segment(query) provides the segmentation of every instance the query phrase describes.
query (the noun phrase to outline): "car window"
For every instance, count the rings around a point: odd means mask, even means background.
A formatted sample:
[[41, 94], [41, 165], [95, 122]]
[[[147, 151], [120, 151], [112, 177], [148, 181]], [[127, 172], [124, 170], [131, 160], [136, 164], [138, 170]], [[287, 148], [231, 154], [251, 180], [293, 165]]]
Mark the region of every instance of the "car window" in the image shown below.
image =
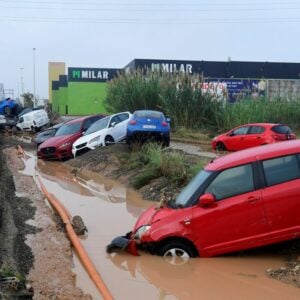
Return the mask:
[[233, 135], [243, 135], [247, 134], [248, 130], [249, 130], [249, 126], [245, 126], [238, 128], [233, 131], [232, 134]]
[[288, 134], [292, 133], [292, 131], [288, 126], [284, 125], [276, 125], [272, 127], [271, 130], [276, 133], [279, 134]]
[[147, 118], [153, 118], [162, 119], [163, 117], [162, 113], [161, 112], [153, 111], [139, 111], [135, 112], [135, 114], [136, 117]]
[[200, 171], [178, 195], [175, 200], [175, 206], [183, 207], [189, 202], [191, 198], [201, 186], [213, 173], [214, 172], [210, 171], [209, 171], [204, 170]]
[[252, 166], [251, 164], [247, 164], [222, 171], [212, 182], [208, 187], [204, 193], [209, 193], [214, 194], [217, 200], [223, 199], [254, 190], [254, 184]]
[[296, 179], [296, 178], [300, 178], [300, 172], [299, 167], [298, 160], [296, 155], [289, 155], [291, 156], [286, 156], [268, 160], [264, 161], [263, 162], [263, 167], [265, 175], [267, 185], [270, 186], [278, 184], [284, 182]]
[[112, 126], [112, 124], [116, 125], [117, 124], [120, 122], [119, 116], [117, 115], [113, 117], [112, 117], [110, 122], [110, 126]]
[[85, 120], [83, 126], [83, 131], [85, 131], [93, 124], [95, 120], [92, 118], [88, 118], [90, 119]]
[[80, 122], [76, 123], [73, 123], [64, 125], [58, 129], [58, 130], [55, 135], [55, 136], [59, 136], [73, 134], [79, 132], [81, 128], [82, 123]]
[[123, 113], [118, 115], [120, 122], [124, 121], [128, 119], [129, 119], [129, 114], [127, 113]]
[[93, 123], [88, 129], [85, 133], [85, 135], [101, 130], [105, 128], [107, 128], [109, 120], [109, 117], [104, 117], [106, 118], [103, 118]]
[[264, 132], [265, 130], [265, 128], [261, 126], [251, 126], [249, 130], [248, 134], [260, 134]]

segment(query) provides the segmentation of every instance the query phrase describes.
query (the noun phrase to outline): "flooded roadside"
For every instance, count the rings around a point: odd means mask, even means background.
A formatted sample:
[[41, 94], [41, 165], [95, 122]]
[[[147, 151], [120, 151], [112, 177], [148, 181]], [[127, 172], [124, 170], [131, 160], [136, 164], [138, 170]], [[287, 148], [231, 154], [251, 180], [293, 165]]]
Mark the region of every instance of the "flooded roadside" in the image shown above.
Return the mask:
[[[300, 290], [294, 287], [275, 280], [267, 276], [266, 272], [267, 268], [277, 268], [283, 265], [283, 256], [273, 255], [267, 250], [258, 254], [236, 255], [214, 258], [199, 258], [193, 259], [182, 265], [173, 265], [165, 261], [161, 257], [149, 255], [145, 253], [138, 257], [123, 253], [108, 255], [105, 251], [105, 246], [110, 242], [112, 238], [131, 230], [137, 218], [141, 212], [153, 203], [142, 200], [138, 194], [113, 181], [91, 172], [74, 172], [63, 164], [59, 162], [51, 162], [37, 161], [37, 169], [34, 168], [36, 161], [34, 156], [26, 161], [25, 173], [34, 175], [39, 174], [47, 189], [57, 197], [73, 215], [81, 215], [88, 229], [88, 233], [82, 242], [102, 277], [113, 295], [117, 299], [177, 299], [300, 299]], [[93, 288], [78, 261], [74, 258], [75, 269], [78, 284], [84, 291], [92, 294], [94, 299], [102, 299]]]

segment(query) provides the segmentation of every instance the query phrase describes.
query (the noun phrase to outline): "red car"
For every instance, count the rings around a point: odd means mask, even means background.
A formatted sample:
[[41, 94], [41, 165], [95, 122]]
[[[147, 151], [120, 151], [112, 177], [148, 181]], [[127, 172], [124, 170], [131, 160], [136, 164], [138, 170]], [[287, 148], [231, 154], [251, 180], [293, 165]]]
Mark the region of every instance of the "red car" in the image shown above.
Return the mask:
[[90, 125], [104, 116], [100, 115], [96, 115], [94, 116], [90, 116], [78, 118], [73, 120], [69, 121], [59, 128], [54, 137], [48, 139], [39, 146], [37, 152], [38, 158], [47, 159], [64, 159], [73, 157], [72, 150], [72, 146], [75, 141], [88, 129]]
[[112, 252], [119, 248], [126, 249], [132, 253], [136, 252], [136, 247], [147, 250], [152, 253], [164, 256], [177, 257], [184, 259], [196, 256], [214, 256], [298, 238], [300, 237], [300, 139], [283, 143], [276, 143], [260, 147], [253, 148], [229, 154], [212, 161], [200, 172], [193, 179], [174, 200], [162, 207], [154, 207], [147, 210], [141, 215], [134, 227], [133, 231], [124, 236], [115, 238], [107, 248], [107, 252]]
[[287, 125], [280, 124], [264, 123], [254, 123], [240, 126], [233, 129], [226, 133], [220, 135], [214, 138], [212, 142], [212, 149], [220, 151], [235, 151], [257, 146], [264, 145], [276, 142], [290, 140], [297, 137]]

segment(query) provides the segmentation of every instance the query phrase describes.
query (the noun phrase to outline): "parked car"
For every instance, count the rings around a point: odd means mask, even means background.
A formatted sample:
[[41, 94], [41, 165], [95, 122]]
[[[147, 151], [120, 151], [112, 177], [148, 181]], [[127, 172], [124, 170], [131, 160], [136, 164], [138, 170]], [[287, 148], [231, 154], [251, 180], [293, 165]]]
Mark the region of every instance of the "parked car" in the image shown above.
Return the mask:
[[1, 115], [10, 116], [16, 116], [17, 114], [19, 104], [14, 100], [10, 98], [6, 98], [5, 100], [0, 101], [0, 113]]
[[116, 238], [107, 247], [108, 253], [125, 246], [129, 250], [134, 251], [136, 247], [148, 250], [152, 253], [167, 256], [193, 257], [198, 256], [214, 256], [289, 240], [300, 237], [300, 220], [299, 216], [300, 206], [300, 139], [283, 143], [276, 143], [260, 147], [251, 148], [226, 155], [211, 162], [201, 171], [195, 177], [181, 192], [175, 199], [161, 208], [153, 207], [145, 211], [137, 221], [132, 232], [125, 236]]
[[19, 117], [18, 121], [16, 125], [17, 129], [25, 131], [29, 131], [36, 132], [45, 126], [49, 124], [49, 118], [47, 112], [43, 109], [39, 109], [41, 110], [35, 110], [27, 113]]
[[11, 128], [10, 129], [15, 127], [16, 123], [16, 118], [11, 118], [3, 116], [5, 115], [0, 115], [0, 129], [3, 129], [9, 127], [7, 128]]
[[79, 153], [85, 152], [89, 150], [92, 150], [100, 146], [106, 146], [111, 144], [126, 139], [126, 134], [127, 124], [131, 116], [130, 112], [121, 112], [101, 119], [92, 124], [84, 134], [84, 135], [74, 142], [72, 150], [74, 157]]
[[24, 107], [18, 112], [18, 116], [19, 118], [24, 115], [35, 110], [39, 110], [44, 109], [43, 107], [39, 107], [35, 108], [31, 107]]
[[64, 122], [57, 124], [42, 131], [35, 136], [34, 141], [36, 144], [38, 148], [40, 144], [41, 144], [46, 140], [51, 137], [53, 137], [58, 130], [64, 123]]
[[62, 126], [58, 130], [53, 137], [49, 138], [39, 146], [37, 152], [38, 158], [47, 159], [64, 159], [73, 157], [72, 150], [72, 146], [75, 141], [96, 121], [103, 117], [103, 115], [97, 115], [91, 116], [83, 117], [71, 120], [67, 122]]
[[169, 119], [167, 119], [162, 112], [151, 110], [138, 110], [133, 113], [132, 117], [127, 126], [127, 138], [126, 138], [128, 145], [135, 141], [140, 142], [144, 142], [148, 140], [153, 140], [162, 142], [164, 146], [169, 146], [170, 142], [170, 130]]
[[264, 145], [276, 142], [291, 140], [296, 138], [296, 136], [288, 126], [283, 124], [263, 123], [254, 123], [252, 124], [248, 124], [237, 127], [229, 131], [214, 138], [212, 142], [212, 147], [214, 150], [225, 151], [235, 151], [257, 146]]

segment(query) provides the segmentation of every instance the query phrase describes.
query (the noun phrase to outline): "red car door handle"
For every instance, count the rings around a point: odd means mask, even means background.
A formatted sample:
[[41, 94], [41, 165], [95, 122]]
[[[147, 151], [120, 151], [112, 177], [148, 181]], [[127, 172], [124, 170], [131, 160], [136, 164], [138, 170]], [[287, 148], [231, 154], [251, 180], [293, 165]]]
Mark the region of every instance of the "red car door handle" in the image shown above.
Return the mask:
[[251, 196], [246, 200], [250, 203], [252, 203], [257, 201], [261, 199], [260, 198], [259, 196], [255, 197], [256, 196]]

